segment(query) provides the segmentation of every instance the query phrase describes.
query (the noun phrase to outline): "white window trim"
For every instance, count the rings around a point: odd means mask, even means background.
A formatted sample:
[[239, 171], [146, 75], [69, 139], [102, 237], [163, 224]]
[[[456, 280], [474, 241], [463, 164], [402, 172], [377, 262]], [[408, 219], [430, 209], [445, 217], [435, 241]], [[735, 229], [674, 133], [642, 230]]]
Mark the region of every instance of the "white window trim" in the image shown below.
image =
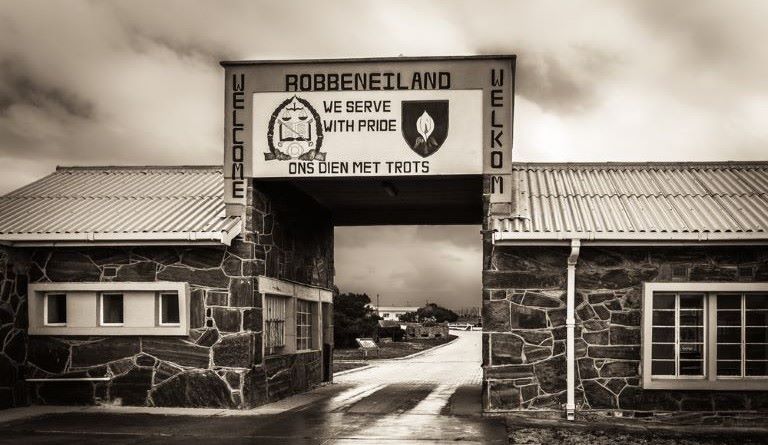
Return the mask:
[[717, 330], [710, 327], [716, 325], [716, 319], [717, 315], [715, 298], [705, 297], [705, 346], [704, 356], [705, 376], [696, 378], [656, 377], [652, 376], [651, 371], [652, 344], [651, 339], [652, 311], [652, 297], [655, 292], [700, 292], [706, 294], [724, 292], [744, 293], [749, 292], [768, 292], [768, 282], [734, 282], [730, 283], [716, 282], [655, 282], [643, 284], [642, 320], [641, 324], [642, 340], [642, 380], [644, 389], [677, 390], [721, 390], [728, 391], [751, 390], [768, 390], [768, 377], [761, 377], [755, 376], [744, 378], [725, 376], [718, 378], [716, 372], [717, 361], [716, 360]]
[[[157, 303], [158, 321], [158, 326], [169, 327], [177, 327], [181, 325], [182, 316], [181, 309], [181, 298], [177, 292], [167, 291], [159, 292], [156, 299]], [[162, 300], [164, 295], [171, 295], [177, 297], [177, 303], [179, 307], [179, 322], [175, 323], [167, 323], [163, 322], [162, 309]]]
[[[29, 284], [27, 294], [29, 326], [27, 335], [88, 336], [185, 336], [189, 334], [190, 312], [190, 285], [186, 282], [157, 281], [155, 282], [57, 282], [35, 283]], [[148, 327], [122, 326], [103, 326], [99, 324], [100, 318], [100, 293], [116, 293], [129, 294], [136, 291], [141, 292], [177, 292], [179, 296], [180, 314], [180, 326], [159, 326], [154, 319], [154, 310], [151, 314], [153, 326]], [[68, 326], [45, 326], [44, 302], [46, 293], [63, 293], [68, 295]], [[83, 326], [73, 326], [71, 322], [73, 314], [77, 312], [79, 308], [73, 308], [69, 299], [71, 294], [80, 292], [94, 293], [93, 325]], [[130, 303], [125, 299], [124, 306]]]
[[[99, 325], [107, 327], [117, 327], [124, 326], [125, 314], [125, 294], [122, 292], [101, 292], [99, 295]], [[123, 322], [117, 323], [108, 323], [104, 322], [104, 297], [107, 295], [120, 295], [121, 297], [123, 313]]]
[[54, 295], [64, 295], [65, 299], [65, 305], [67, 300], [67, 294], [64, 292], [49, 292], [44, 295], [43, 320], [43, 325], [53, 327], [64, 327], [68, 326], [66, 322], [62, 323], [50, 323], [48, 320], [48, 308], [49, 296]]

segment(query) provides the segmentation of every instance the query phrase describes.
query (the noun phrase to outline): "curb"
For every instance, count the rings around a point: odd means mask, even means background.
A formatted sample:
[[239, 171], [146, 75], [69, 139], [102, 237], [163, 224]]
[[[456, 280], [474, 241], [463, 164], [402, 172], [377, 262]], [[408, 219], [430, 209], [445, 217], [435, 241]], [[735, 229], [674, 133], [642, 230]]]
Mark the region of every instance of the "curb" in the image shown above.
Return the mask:
[[350, 369], [333, 373], [333, 377], [341, 376], [352, 373], [358, 371], [360, 371], [373, 367], [372, 363], [364, 366]]
[[416, 357], [449, 345], [459, 339], [457, 335], [456, 337], [448, 342], [438, 345], [432, 347], [412, 354], [406, 356], [389, 359], [381, 359], [384, 360], [404, 360]]

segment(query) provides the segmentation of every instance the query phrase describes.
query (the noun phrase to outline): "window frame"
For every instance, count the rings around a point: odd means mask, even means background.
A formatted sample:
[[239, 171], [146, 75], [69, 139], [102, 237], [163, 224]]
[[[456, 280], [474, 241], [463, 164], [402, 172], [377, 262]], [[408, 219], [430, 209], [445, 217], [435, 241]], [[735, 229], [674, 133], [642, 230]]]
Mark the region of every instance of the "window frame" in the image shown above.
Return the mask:
[[[120, 292], [109, 291], [105, 292], [99, 292], [99, 326], [112, 327], [121, 327], [125, 325], [125, 292]], [[122, 308], [122, 322], [118, 323], [108, 323], [104, 321], [104, 297], [108, 295], [117, 295], [121, 296]]]
[[[768, 293], [768, 283], [764, 282], [755, 283], [735, 282], [730, 283], [716, 282], [655, 282], [643, 284], [642, 318], [641, 322], [642, 380], [644, 389], [689, 390], [768, 390], [768, 376], [748, 376], [744, 377], [726, 376], [717, 377], [717, 298], [713, 297], [719, 293]], [[674, 376], [653, 376], [651, 372], [652, 346], [652, 329], [653, 293], [666, 293], [704, 293], [704, 376], [693, 379], [686, 377], [682, 378]], [[746, 322], [742, 318], [742, 324]]]
[[[314, 331], [316, 327], [316, 322], [313, 320], [317, 311], [313, 306], [316, 302], [309, 300], [301, 299], [297, 299], [295, 309], [296, 337], [296, 351], [299, 352], [311, 351], [315, 349], [314, 346], [316, 335]], [[300, 336], [301, 327], [309, 328], [307, 330], [309, 335], [305, 337]], [[300, 324], [302, 318], [299, 314], [304, 314], [309, 324]], [[300, 311], [299, 309], [301, 304], [306, 304], [309, 311]], [[306, 348], [301, 348], [300, 345], [303, 339], [306, 341]]]
[[[162, 291], [158, 293], [157, 299], [158, 321], [158, 326], [169, 327], [177, 327], [181, 325], [182, 318], [181, 307], [181, 301], [178, 292], [172, 291]], [[163, 321], [163, 297], [169, 295], [176, 297], [177, 307], [179, 314], [179, 321], [177, 322], [167, 323]]]
[[[29, 283], [27, 290], [27, 312], [29, 323], [27, 334], [31, 336], [137, 336], [141, 335], [158, 336], [188, 336], [191, 320], [191, 294], [189, 282], [160, 281], [146, 282], [109, 282], [53, 282]], [[180, 308], [180, 326], [159, 326], [155, 309], [157, 292], [178, 292]], [[101, 310], [101, 293], [122, 293], [124, 297], [124, 326], [100, 326]], [[44, 303], [46, 293], [62, 293], [67, 295], [67, 326], [45, 326]], [[137, 313], [133, 294], [138, 293], [151, 294], [151, 305]]]
[[[290, 318], [289, 315], [290, 297], [276, 294], [264, 294], [263, 324], [264, 340], [264, 347], [267, 354], [272, 355], [278, 354], [285, 350], [288, 345], [287, 336], [287, 330]], [[277, 331], [281, 334], [279, 344], [272, 344], [268, 341], [272, 338], [269, 333], [271, 330], [270, 323], [276, 323], [278, 327], [280, 322], [283, 326]], [[270, 300], [279, 302], [276, 306], [280, 306], [276, 312], [281, 312], [282, 318], [277, 317], [272, 319], [269, 312], [272, 307]]]
[[[50, 327], [66, 327], [67, 323], [66, 319], [68, 318], [68, 308], [66, 308], [67, 302], [67, 296], [66, 292], [47, 292], [44, 294], [43, 311], [43, 326]], [[48, 317], [49, 299], [50, 296], [58, 296], [63, 294], [64, 298], [65, 309], [67, 313], [65, 317], [65, 322], [61, 323], [52, 323], [48, 321]]]

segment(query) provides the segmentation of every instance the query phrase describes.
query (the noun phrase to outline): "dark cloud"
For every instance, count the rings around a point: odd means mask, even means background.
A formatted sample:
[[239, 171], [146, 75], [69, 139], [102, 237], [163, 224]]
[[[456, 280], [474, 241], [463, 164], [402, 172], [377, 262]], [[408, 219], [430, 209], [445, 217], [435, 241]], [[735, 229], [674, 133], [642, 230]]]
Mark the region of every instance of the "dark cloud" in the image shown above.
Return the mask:
[[479, 306], [481, 297], [481, 247], [478, 232], [480, 227], [470, 226], [391, 226], [387, 227], [341, 227], [336, 229], [335, 262], [337, 286], [344, 292], [365, 292], [371, 295], [380, 294], [383, 304], [392, 305], [422, 304], [427, 300], [454, 308]]
[[600, 91], [602, 83], [610, 74], [619, 62], [619, 57], [606, 51], [588, 47], [580, 46], [571, 49], [572, 56], [566, 57], [562, 54], [548, 53], [523, 53], [517, 58], [516, 90], [517, 94], [535, 103], [545, 110], [560, 113], [571, 113], [582, 112], [595, 106], [598, 101], [597, 93]]
[[80, 97], [75, 93], [53, 85], [47, 85], [35, 79], [24, 66], [23, 62], [15, 57], [0, 58], [0, 114], [6, 113], [14, 104], [26, 104], [44, 110], [54, 119], [62, 119], [68, 116], [86, 119], [92, 119], [95, 114], [94, 105], [84, 98]]

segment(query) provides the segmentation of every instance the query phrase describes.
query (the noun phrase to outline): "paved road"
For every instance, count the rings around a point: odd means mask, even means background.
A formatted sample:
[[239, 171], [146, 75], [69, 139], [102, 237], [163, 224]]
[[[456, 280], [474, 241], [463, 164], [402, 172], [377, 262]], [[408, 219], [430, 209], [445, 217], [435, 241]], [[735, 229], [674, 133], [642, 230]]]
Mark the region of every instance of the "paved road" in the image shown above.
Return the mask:
[[[197, 443], [216, 444], [369, 444], [489, 443], [508, 443], [503, 420], [480, 417], [480, 392], [480, 332], [461, 332], [459, 339], [448, 345], [410, 359], [377, 362], [370, 368], [336, 377], [335, 383], [295, 397], [249, 411], [199, 410], [118, 409], [90, 408], [22, 420], [1, 426], [0, 444], [98, 443], [125, 444], [182, 444]], [[159, 411], [175, 415], [157, 415]], [[190, 415], [177, 415], [180, 411]]]

